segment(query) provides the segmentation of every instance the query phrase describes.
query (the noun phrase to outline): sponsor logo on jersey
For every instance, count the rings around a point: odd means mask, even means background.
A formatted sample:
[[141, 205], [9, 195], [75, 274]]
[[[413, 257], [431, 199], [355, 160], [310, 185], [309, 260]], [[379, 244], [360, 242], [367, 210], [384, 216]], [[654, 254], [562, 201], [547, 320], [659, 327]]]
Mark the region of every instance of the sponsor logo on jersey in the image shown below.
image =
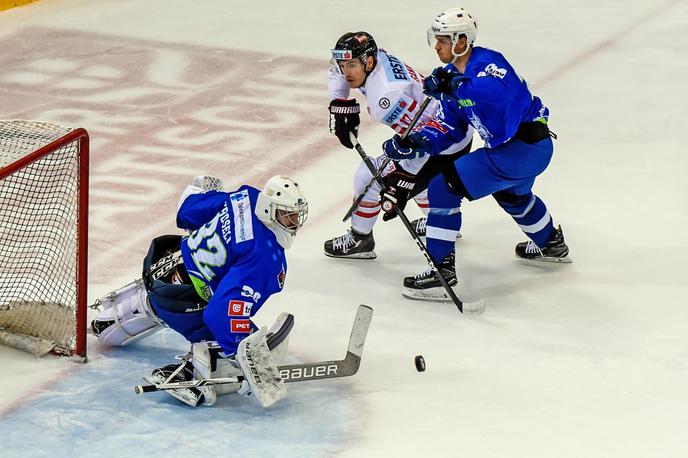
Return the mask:
[[381, 108], [385, 109], [389, 108], [390, 104], [390, 102], [388, 98], [383, 97], [383, 98], [380, 99], [378, 103]]
[[242, 296], [251, 298], [254, 302], [258, 302], [261, 298], [261, 294], [253, 289], [253, 288], [247, 285], [243, 285], [242, 288], [241, 294]]
[[394, 124], [404, 111], [408, 104], [402, 97], [387, 114], [384, 118], [384, 122], [389, 125]]
[[485, 68], [485, 69], [477, 74], [477, 77], [483, 77], [489, 75], [497, 77], [502, 79], [507, 75], [507, 70], [503, 68], [499, 68], [496, 64], [490, 62]]
[[246, 319], [231, 319], [230, 322], [231, 332], [238, 333], [244, 333], [248, 334], [251, 330], [251, 324], [250, 320]]
[[475, 129], [486, 144], [487, 147], [490, 147], [490, 141], [493, 136], [485, 126], [480, 119], [475, 113], [471, 113], [469, 120], [471, 124]]
[[409, 77], [407, 73], [406, 67], [400, 60], [395, 57], [391, 55], [387, 55], [387, 61], [382, 61], [384, 70], [389, 81], [408, 81]]
[[244, 190], [231, 194], [230, 198], [234, 215], [234, 226], [236, 234], [236, 243], [239, 243], [253, 239], [252, 214], [250, 200], [248, 190], [244, 189]]
[[444, 126], [438, 122], [434, 120], [428, 120], [421, 125], [424, 127], [428, 127], [436, 130], [444, 134], [448, 133], [448, 129]]
[[253, 306], [253, 303], [237, 300], [230, 300], [228, 308], [228, 316], [250, 316], [251, 310]]
[[281, 271], [278, 275], [277, 278], [280, 290], [281, 289], [284, 287], [284, 284], [286, 276], [284, 269], [283, 267]]
[[417, 74], [413, 68], [407, 65], [405, 65], [407, 71], [410, 76], [416, 81], [420, 83], [422, 83], [422, 81]]

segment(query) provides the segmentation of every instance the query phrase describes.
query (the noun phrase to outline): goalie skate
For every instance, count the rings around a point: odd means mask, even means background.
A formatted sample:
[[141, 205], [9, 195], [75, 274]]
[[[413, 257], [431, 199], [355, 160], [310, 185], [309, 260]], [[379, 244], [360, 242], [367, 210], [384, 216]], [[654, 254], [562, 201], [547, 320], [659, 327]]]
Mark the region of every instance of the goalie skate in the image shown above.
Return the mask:
[[[167, 383], [179, 383], [193, 380], [193, 366], [190, 361], [186, 360], [181, 364], [170, 364], [154, 370], [150, 376], [142, 378], [147, 382], [153, 385], [159, 385]], [[189, 387], [179, 388], [172, 390], [167, 390], [166, 393], [186, 404], [190, 406], [195, 407], [201, 403], [208, 406], [213, 405], [216, 401], [216, 395], [211, 386], [201, 387], [202, 388]]]

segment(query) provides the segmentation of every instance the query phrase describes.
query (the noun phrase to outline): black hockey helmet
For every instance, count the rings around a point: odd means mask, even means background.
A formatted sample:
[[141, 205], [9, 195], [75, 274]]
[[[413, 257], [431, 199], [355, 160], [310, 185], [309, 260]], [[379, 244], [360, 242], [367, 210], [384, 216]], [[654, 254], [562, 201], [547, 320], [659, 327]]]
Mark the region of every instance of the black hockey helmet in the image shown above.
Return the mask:
[[368, 55], [376, 59], [378, 48], [374, 38], [367, 32], [360, 31], [358, 32], [347, 32], [338, 39], [332, 52], [332, 61], [335, 65], [337, 61], [348, 60], [359, 58], [365, 66]]

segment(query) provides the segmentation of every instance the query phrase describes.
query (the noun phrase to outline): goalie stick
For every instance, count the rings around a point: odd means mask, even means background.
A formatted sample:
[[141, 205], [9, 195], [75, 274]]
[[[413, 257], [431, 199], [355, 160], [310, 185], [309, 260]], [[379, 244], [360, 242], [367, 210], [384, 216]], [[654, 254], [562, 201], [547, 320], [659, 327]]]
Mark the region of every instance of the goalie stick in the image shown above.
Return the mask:
[[[334, 360], [311, 363], [298, 364], [278, 366], [280, 376], [285, 383], [308, 381], [352, 376], [357, 373], [361, 361], [362, 353], [373, 312], [371, 307], [364, 305], [359, 305], [352, 328], [345, 358], [341, 360]], [[243, 376], [211, 379], [201, 379], [178, 382], [135, 386], [134, 391], [138, 394], [175, 389], [200, 387], [210, 385], [239, 384], [244, 380]]]
[[[365, 196], [375, 183], [379, 181], [381, 175], [391, 160], [387, 157], [375, 172], [374, 167], [365, 153], [363, 153], [364, 161], [367, 159], [367, 165], [373, 176], [372, 178], [361, 194], [356, 199], [345, 215], [342, 221], [345, 222], [352, 216]], [[407, 129], [401, 137], [402, 140], [408, 136], [415, 126], [423, 113], [432, 99], [431, 97], [426, 97], [421, 104], [418, 111], [410, 123]], [[350, 134], [351, 139], [359, 154], [358, 147], [359, 145], [356, 137]]]
[[[459, 299], [440, 272], [439, 267], [430, 255], [425, 245], [413, 228], [406, 215], [400, 208], [396, 208], [395, 210], [400, 219], [414, 240], [429, 264], [436, 272], [443, 287], [451, 300], [462, 314], [464, 311], [464, 305], [468, 312], [475, 313], [483, 313], [485, 306], [483, 299], [473, 302], [464, 302]], [[357, 151], [366, 165], [374, 176], [376, 176], [374, 166], [360, 144], [352, 134], [350, 137]], [[380, 178], [378, 178], [378, 183], [384, 192], [386, 187]]]

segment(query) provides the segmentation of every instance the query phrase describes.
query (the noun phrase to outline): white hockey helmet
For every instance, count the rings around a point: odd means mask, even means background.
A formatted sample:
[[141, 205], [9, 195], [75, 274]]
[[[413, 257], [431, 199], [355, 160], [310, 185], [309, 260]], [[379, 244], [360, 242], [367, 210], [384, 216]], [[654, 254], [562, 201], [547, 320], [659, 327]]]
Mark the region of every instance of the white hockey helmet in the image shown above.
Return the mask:
[[305, 197], [299, 185], [289, 178], [277, 175], [270, 178], [265, 184], [258, 197], [255, 210], [257, 216], [275, 235], [279, 244], [286, 249], [290, 248], [298, 230], [306, 221], [308, 213], [308, 205]]
[[[452, 51], [453, 55], [457, 58], [465, 55], [474, 44], [477, 37], [477, 23], [471, 14], [463, 8], [459, 7], [455, 8], [451, 8], [441, 13], [435, 17], [431, 26], [427, 31], [427, 37], [429, 46], [434, 47], [434, 43], [438, 35], [451, 37], [453, 46]], [[466, 50], [460, 54], [456, 54], [454, 49], [461, 35], [465, 35], [467, 42]]]

